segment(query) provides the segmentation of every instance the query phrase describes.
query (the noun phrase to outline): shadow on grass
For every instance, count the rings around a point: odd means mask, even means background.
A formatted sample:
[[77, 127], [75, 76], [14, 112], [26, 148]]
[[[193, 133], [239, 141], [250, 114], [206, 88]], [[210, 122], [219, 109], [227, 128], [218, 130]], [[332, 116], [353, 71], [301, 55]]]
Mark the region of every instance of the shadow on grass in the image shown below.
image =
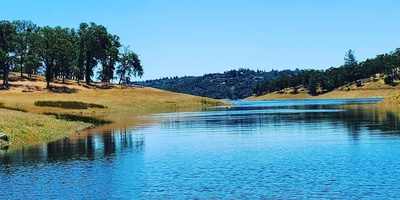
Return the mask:
[[0, 103], [0, 108], [10, 110], [23, 112], [27, 112], [28, 111], [24, 109], [19, 107], [13, 107], [7, 106], [2, 103]]
[[67, 109], [79, 109], [98, 108], [106, 108], [106, 106], [98, 104], [81, 102], [77, 101], [35, 101], [34, 105], [36, 106], [43, 107], [55, 107]]
[[67, 86], [51, 86], [49, 89], [50, 92], [57, 93], [69, 93], [67, 94], [73, 93], [77, 93], [78, 91], [78, 89], [66, 87]]
[[72, 115], [74, 114], [57, 113], [47, 112], [42, 114], [53, 116], [57, 118], [58, 119], [69, 121], [77, 121], [94, 124], [95, 125], [101, 125], [108, 124], [112, 123], [112, 121], [101, 119], [94, 117], [88, 116]]

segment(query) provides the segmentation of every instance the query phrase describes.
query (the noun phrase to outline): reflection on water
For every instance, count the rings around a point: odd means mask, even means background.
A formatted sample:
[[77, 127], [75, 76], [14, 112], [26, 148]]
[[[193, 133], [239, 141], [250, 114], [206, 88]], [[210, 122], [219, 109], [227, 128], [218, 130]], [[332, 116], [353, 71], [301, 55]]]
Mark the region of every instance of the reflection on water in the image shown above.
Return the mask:
[[142, 151], [144, 146], [144, 136], [140, 134], [130, 134], [128, 129], [119, 129], [117, 130], [104, 130], [101, 132], [87, 134], [79, 137], [67, 138], [54, 142], [29, 148], [15, 150], [9, 153], [2, 152], [3, 154], [0, 158], [3, 165], [10, 165], [14, 163], [33, 162], [39, 161], [44, 162], [65, 161], [75, 159], [81, 159], [92, 160], [103, 157], [111, 156], [117, 153], [121, 153], [126, 149], [130, 149], [131, 151], [138, 152]]
[[[236, 102], [232, 108], [226, 109], [221, 108], [203, 112], [168, 113], [151, 116], [157, 123], [140, 127], [96, 131], [89, 134], [83, 134], [47, 144], [0, 154], [0, 183], [0, 199], [41, 198], [59, 198], [76, 199], [96, 197], [102, 199], [114, 198], [167, 199], [185, 198], [214, 199], [226, 198], [233, 199], [276, 198], [280, 199], [293, 198], [387, 198], [396, 198], [400, 193], [399, 167], [400, 161], [396, 156], [400, 147], [400, 135], [399, 116], [391, 112], [385, 112], [373, 107], [365, 108], [364, 103], [374, 103], [380, 99], [360, 99], [358, 100], [321, 100], [246, 102]], [[27, 196], [18, 191], [26, 191]]]
[[399, 115], [389, 111], [381, 111], [378, 107], [363, 106], [359, 104], [366, 103], [377, 102], [377, 99], [367, 99], [367, 101], [358, 100], [358, 101], [353, 100], [348, 103], [359, 103], [353, 106], [342, 100], [334, 100], [334, 103], [330, 102], [324, 106], [323, 102], [327, 100], [318, 100], [316, 103], [311, 100], [306, 100], [307, 105], [301, 105], [302, 101], [298, 102], [294, 100], [288, 101], [292, 104], [301, 104], [299, 105], [280, 105], [283, 103], [278, 101], [273, 101], [275, 105], [260, 106], [258, 105], [251, 105], [247, 106], [250, 102], [246, 102], [227, 110], [221, 109], [217, 111], [198, 113], [200, 112], [186, 113], [164, 114], [158, 115], [162, 127], [172, 129], [189, 128], [199, 127], [212, 129], [222, 127], [228, 127], [233, 130], [230, 133], [234, 134], [239, 133], [245, 133], [242, 131], [234, 131], [247, 128], [245, 132], [252, 134], [259, 127], [280, 126], [290, 127], [293, 126], [302, 126], [311, 125], [316, 126], [320, 125], [325, 127], [328, 126], [339, 129], [344, 127], [350, 139], [357, 139], [361, 133], [400, 136]]

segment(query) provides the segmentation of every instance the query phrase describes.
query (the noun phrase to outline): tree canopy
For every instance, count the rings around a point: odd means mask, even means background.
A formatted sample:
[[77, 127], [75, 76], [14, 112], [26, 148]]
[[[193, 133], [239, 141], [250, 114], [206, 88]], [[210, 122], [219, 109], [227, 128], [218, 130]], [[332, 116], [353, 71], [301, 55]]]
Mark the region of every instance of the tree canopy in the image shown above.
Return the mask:
[[[94, 77], [105, 83], [110, 83], [115, 79], [120, 78], [121, 72], [124, 72], [123, 76], [130, 77], [143, 76], [143, 68], [140, 62], [139, 56], [130, 50], [128, 57], [125, 52], [121, 51], [122, 45], [118, 36], [109, 32], [106, 27], [95, 23], [81, 23], [78, 29], [61, 27], [52, 27], [48, 26], [40, 27], [30, 21], [18, 20], [20, 21], [0, 21], [0, 64], [3, 82], [3, 87], [8, 87], [8, 75], [11, 70], [19, 72], [23, 78], [23, 74], [27, 74], [29, 79], [33, 74], [41, 74], [45, 75], [47, 86], [50, 87], [50, 83], [56, 79], [62, 80], [69, 79], [80, 81], [85, 81], [87, 84], [91, 84]], [[116, 66], [127, 66], [127, 68], [117, 74]], [[125, 63], [129, 63], [128, 67]]]
[[236, 70], [231, 70], [221, 73], [216, 73], [206, 74], [202, 76], [196, 76], [174, 77], [164, 78], [153, 80], [149, 80], [136, 83], [144, 86], [148, 86], [172, 91], [191, 94], [195, 95], [221, 99], [238, 99], [245, 98], [253, 94], [253, 88], [267, 80], [275, 79], [285, 74], [291, 76], [299, 72], [295, 70], [293, 71], [288, 70], [280, 71], [273, 70], [266, 72], [267, 71], [256, 70], [258, 71], [243, 68]]
[[15, 25], [10, 22], [6, 21], [0, 21], [0, 66], [2, 71], [3, 79], [3, 83], [4, 87], [8, 88], [8, 75], [13, 62], [15, 60], [16, 40], [17, 34]]

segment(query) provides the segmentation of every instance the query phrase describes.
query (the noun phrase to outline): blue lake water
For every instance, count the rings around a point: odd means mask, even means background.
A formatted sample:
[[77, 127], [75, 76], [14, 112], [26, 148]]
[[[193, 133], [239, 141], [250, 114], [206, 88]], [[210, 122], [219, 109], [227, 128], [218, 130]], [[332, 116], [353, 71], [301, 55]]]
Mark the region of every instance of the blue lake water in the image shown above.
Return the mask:
[[372, 108], [364, 108], [363, 104], [373, 104], [381, 99], [359, 99], [357, 100], [294, 100], [253, 102], [237, 101], [232, 108], [220, 108], [202, 112], [167, 113], [150, 116], [154, 123], [133, 127], [99, 131], [92, 134], [75, 137], [12, 152], [0, 152], [0, 199], [205, 199], [398, 199], [400, 195], [400, 120], [396, 114]]

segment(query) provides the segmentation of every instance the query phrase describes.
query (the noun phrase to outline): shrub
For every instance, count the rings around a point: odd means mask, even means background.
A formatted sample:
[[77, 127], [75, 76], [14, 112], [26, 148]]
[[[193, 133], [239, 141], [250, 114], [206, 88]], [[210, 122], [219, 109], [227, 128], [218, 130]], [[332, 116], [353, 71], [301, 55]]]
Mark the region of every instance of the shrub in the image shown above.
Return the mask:
[[394, 81], [393, 77], [391, 76], [385, 76], [384, 79], [384, 83], [388, 85], [393, 85]]
[[361, 80], [357, 80], [356, 83], [357, 88], [358, 87], [362, 87], [363, 85], [363, 84]]

